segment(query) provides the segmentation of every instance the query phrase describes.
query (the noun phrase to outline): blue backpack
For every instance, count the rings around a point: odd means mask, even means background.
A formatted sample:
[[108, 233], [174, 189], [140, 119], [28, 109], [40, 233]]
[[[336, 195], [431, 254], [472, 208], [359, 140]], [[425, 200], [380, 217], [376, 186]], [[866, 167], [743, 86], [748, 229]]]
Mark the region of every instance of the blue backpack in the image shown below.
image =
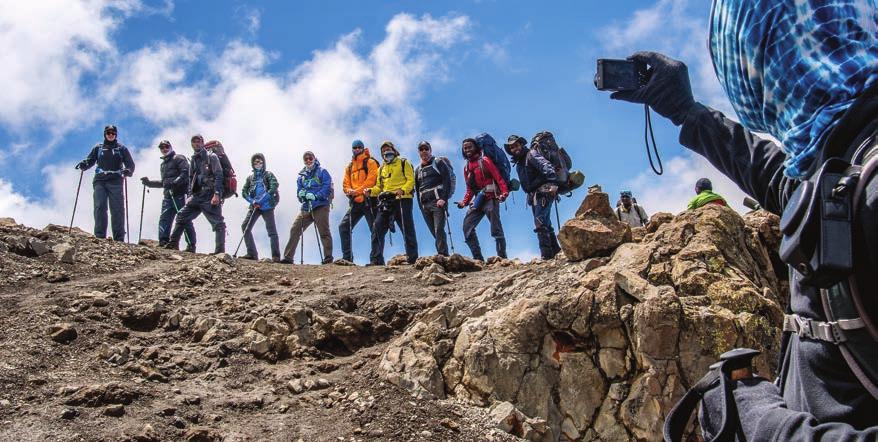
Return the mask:
[[487, 133], [483, 133], [475, 137], [476, 142], [478, 143], [482, 150], [483, 154], [490, 158], [491, 162], [495, 165], [504, 181], [508, 184], [510, 180], [511, 165], [505, 153], [496, 143], [493, 137]]

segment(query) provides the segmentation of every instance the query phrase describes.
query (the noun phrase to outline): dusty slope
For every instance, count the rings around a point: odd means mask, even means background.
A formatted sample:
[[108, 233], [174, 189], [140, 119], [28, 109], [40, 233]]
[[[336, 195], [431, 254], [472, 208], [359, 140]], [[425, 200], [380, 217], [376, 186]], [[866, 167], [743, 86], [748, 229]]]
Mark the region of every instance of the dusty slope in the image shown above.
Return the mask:
[[[29, 229], [0, 222], [0, 407], [0, 440], [510, 440], [511, 436], [489, 428], [484, 410], [450, 401], [422, 401], [378, 378], [378, 358], [391, 338], [409, 323], [414, 314], [459, 291], [472, 291], [514, 272], [514, 267], [494, 267], [495, 271], [456, 275], [453, 282], [438, 288], [414, 277], [418, 270], [408, 267], [287, 266], [240, 261], [227, 263], [212, 256], [168, 252], [145, 246], [130, 246], [94, 239], [80, 232], [68, 237], [62, 228]], [[305, 319], [307, 335], [276, 345], [271, 330], [285, 313]], [[48, 253], [43, 246], [68, 242], [78, 250], [73, 264], [58, 262], [63, 251]]]

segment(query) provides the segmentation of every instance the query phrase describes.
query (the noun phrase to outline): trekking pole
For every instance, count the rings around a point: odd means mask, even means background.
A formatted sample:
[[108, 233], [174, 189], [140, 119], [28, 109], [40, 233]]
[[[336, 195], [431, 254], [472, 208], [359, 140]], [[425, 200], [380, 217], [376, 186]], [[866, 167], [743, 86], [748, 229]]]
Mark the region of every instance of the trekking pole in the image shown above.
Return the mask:
[[237, 254], [244, 240], [245, 235], [254, 227], [250, 224], [253, 219], [253, 215], [256, 209], [251, 205], [250, 210], [246, 219], [244, 232], [237, 246], [233, 257], [237, 257]]
[[300, 224], [300, 265], [304, 265], [304, 232], [305, 228]]
[[128, 205], [127, 179], [127, 178], [123, 176], [123, 183], [124, 205], [125, 214], [126, 232], [125, 231], [126, 238], [126, 243], [130, 244], [129, 226]]
[[[170, 199], [171, 197], [172, 204], [175, 210], [175, 224], [177, 220], [177, 216], [179, 216], [180, 210], [176, 204], [175, 198], [173, 192], [170, 193]], [[184, 228], [183, 234], [186, 240], [188, 246], [191, 246], [192, 244], [191, 240], [188, 236], [188, 234]]]
[[446, 220], [446, 224], [448, 235], [448, 237], [452, 252], [452, 254], [455, 254], [455, 250], [454, 248], [453, 241], [452, 230], [450, 226], [450, 219], [448, 211], [447, 203], [446, 201], [446, 206], [444, 211]]
[[559, 198], [556, 197], [555, 204], [554, 203], [555, 207], [556, 219], [558, 225], [557, 227], [560, 231], [561, 226], [559, 212], [558, 208], [559, 202]]
[[323, 264], [324, 256], [320, 239], [320, 233], [319, 235], [316, 219], [313, 213], [312, 204], [309, 200], [309, 213], [311, 216], [315, 229], [314, 229], [317, 242], [317, 246], [319, 253], [321, 261], [320, 263]]
[[145, 201], [145, 196], [148, 191], [146, 186], [144, 183], [143, 188], [142, 195], [142, 199], [139, 228], [138, 240], [138, 244], [140, 244], [142, 237], [143, 217], [144, 213]]
[[81, 169], [80, 174], [79, 182], [78, 184], [76, 194], [74, 205], [73, 212], [68, 230], [68, 235], [72, 234], [72, 227], [74, 220], [76, 209], [78, 203], [78, 199], [81, 187], [82, 179], [85, 172]]

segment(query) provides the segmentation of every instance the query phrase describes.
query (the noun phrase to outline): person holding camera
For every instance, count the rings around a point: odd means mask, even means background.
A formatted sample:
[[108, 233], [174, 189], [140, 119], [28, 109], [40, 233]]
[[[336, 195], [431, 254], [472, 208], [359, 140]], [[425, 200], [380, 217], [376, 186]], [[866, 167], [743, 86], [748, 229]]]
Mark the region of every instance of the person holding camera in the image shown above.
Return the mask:
[[[700, 423], [707, 440], [717, 436], [750, 440], [878, 440], [878, 314], [876, 269], [878, 265], [878, 152], [878, 37], [875, 25], [875, 3], [846, 0], [830, 2], [806, 2], [755, 0], [738, 1], [714, 0], [709, 46], [716, 73], [741, 122], [737, 122], [693, 99], [686, 64], [654, 52], [637, 52], [629, 59], [650, 66], [643, 86], [613, 93], [613, 99], [645, 104], [681, 128], [679, 143], [706, 158], [769, 212], [783, 215], [781, 256], [790, 266], [790, 299], [781, 346], [782, 359], [776, 383], [735, 370], [698, 383], [701, 400]], [[686, 422], [670, 418], [666, 423], [666, 436], [680, 429]], [[755, 136], [751, 131], [768, 132], [782, 144]], [[721, 425], [731, 409], [736, 413], [734, 425]], [[741, 355], [740, 351], [723, 358], [726, 363]]]
[[107, 224], [107, 209], [109, 208], [112, 224], [113, 241], [125, 242], [125, 204], [123, 192], [124, 178], [132, 176], [135, 166], [133, 159], [128, 148], [117, 141], [117, 128], [113, 125], [107, 125], [104, 129], [104, 141], [94, 146], [86, 158], [78, 163], [74, 168], [84, 171], [97, 164], [93, 181], [94, 225], [94, 235], [98, 238], [106, 238]]
[[384, 250], [385, 236], [395, 222], [402, 230], [408, 264], [414, 264], [418, 257], [418, 248], [413, 216], [413, 193], [415, 180], [413, 167], [408, 160], [402, 158], [392, 142], [384, 141], [380, 148], [383, 162], [379, 170], [376, 184], [371, 190], [371, 195], [378, 198], [378, 208], [374, 221], [371, 240], [370, 265], [384, 265]]
[[[160, 166], [160, 181], [153, 181], [146, 177], [142, 177], [141, 181], [144, 186], [152, 188], [163, 188], [163, 197], [159, 219], [158, 232], [159, 247], [165, 247], [169, 241], [174, 221], [178, 213], [185, 203], [186, 196], [189, 186], [189, 162], [186, 157], [175, 153], [171, 144], [168, 140], [163, 140], [157, 145], [162, 155], [162, 162]], [[195, 230], [191, 220], [184, 228], [187, 244], [186, 252], [194, 252]]]
[[528, 149], [527, 140], [517, 135], [510, 135], [504, 147], [516, 169], [520, 185], [527, 195], [527, 205], [531, 206], [535, 225], [534, 231], [537, 235], [541, 258], [547, 260], [554, 258], [561, 250], [551, 220], [551, 209], [557, 198], [558, 180], [555, 169], [549, 161], [535, 149]]
[[505, 238], [500, 216], [500, 204], [508, 197], [509, 193], [506, 182], [493, 162], [483, 154], [480, 144], [474, 138], [468, 138], [462, 141], [462, 154], [467, 163], [464, 169], [464, 178], [466, 185], [466, 192], [462, 201], [456, 202], [457, 208], [469, 207], [463, 222], [463, 231], [466, 243], [470, 249], [474, 259], [484, 261], [476, 231], [477, 226], [486, 215], [491, 226], [491, 236], [495, 239], [497, 256], [507, 259]]

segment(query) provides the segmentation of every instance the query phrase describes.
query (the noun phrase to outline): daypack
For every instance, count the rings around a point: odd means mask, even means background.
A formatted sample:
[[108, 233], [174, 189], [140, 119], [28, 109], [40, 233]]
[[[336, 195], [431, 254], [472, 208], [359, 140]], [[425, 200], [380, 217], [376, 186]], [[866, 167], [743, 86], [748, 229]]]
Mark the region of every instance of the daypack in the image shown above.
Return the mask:
[[[464, 177], [469, 188], [475, 193], [481, 192], [484, 188], [478, 188], [476, 183], [474, 171], [470, 170], [468, 161], [464, 169]], [[495, 192], [498, 196], [500, 193], [500, 187], [493, 179], [484, 165], [484, 155], [478, 159], [478, 166], [484, 177], [490, 177], [495, 188]]]
[[547, 131], [536, 133], [531, 142], [531, 148], [534, 149], [544, 157], [553, 167], [555, 171], [559, 185], [558, 194], [567, 193], [577, 187], [570, 182], [572, 163], [572, 159], [563, 148], [559, 147], [556, 142], [552, 133]]
[[204, 148], [208, 149], [214, 153], [219, 159], [223, 172], [223, 200], [232, 196], [237, 197], [237, 181], [235, 172], [228, 157], [225, 152], [222, 144], [216, 140], [210, 140], [204, 146]]
[[[270, 185], [268, 178], [268, 175], [273, 173], [266, 171], [262, 174], [263, 183], [266, 191], [269, 189]], [[269, 195], [274, 199], [275, 207], [280, 202], [279, 189], [277, 189]], [[252, 182], [253, 175], [247, 177], [245, 184], [245, 187], [255, 187], [255, 183]]]
[[441, 176], [441, 172], [437, 164], [441, 163], [445, 165], [450, 175], [450, 180], [449, 199], [453, 196], [456, 190], [456, 176], [453, 168], [448, 158], [443, 156], [435, 156], [433, 161], [429, 167], [431, 167]]
[[482, 133], [474, 138], [481, 148], [483, 155], [487, 156], [497, 168], [504, 181], [508, 184], [510, 180], [511, 165], [505, 153], [496, 143], [493, 137], [486, 133]]
[[[335, 196], [334, 185], [330, 179], [329, 195], [327, 197], [328, 202], [332, 205]], [[313, 178], [310, 179], [315, 182], [316, 182], [318, 186], [322, 186], [322, 181], [320, 180], [319, 173], [322, 168], [318, 168], [318, 170], [315, 170]]]

